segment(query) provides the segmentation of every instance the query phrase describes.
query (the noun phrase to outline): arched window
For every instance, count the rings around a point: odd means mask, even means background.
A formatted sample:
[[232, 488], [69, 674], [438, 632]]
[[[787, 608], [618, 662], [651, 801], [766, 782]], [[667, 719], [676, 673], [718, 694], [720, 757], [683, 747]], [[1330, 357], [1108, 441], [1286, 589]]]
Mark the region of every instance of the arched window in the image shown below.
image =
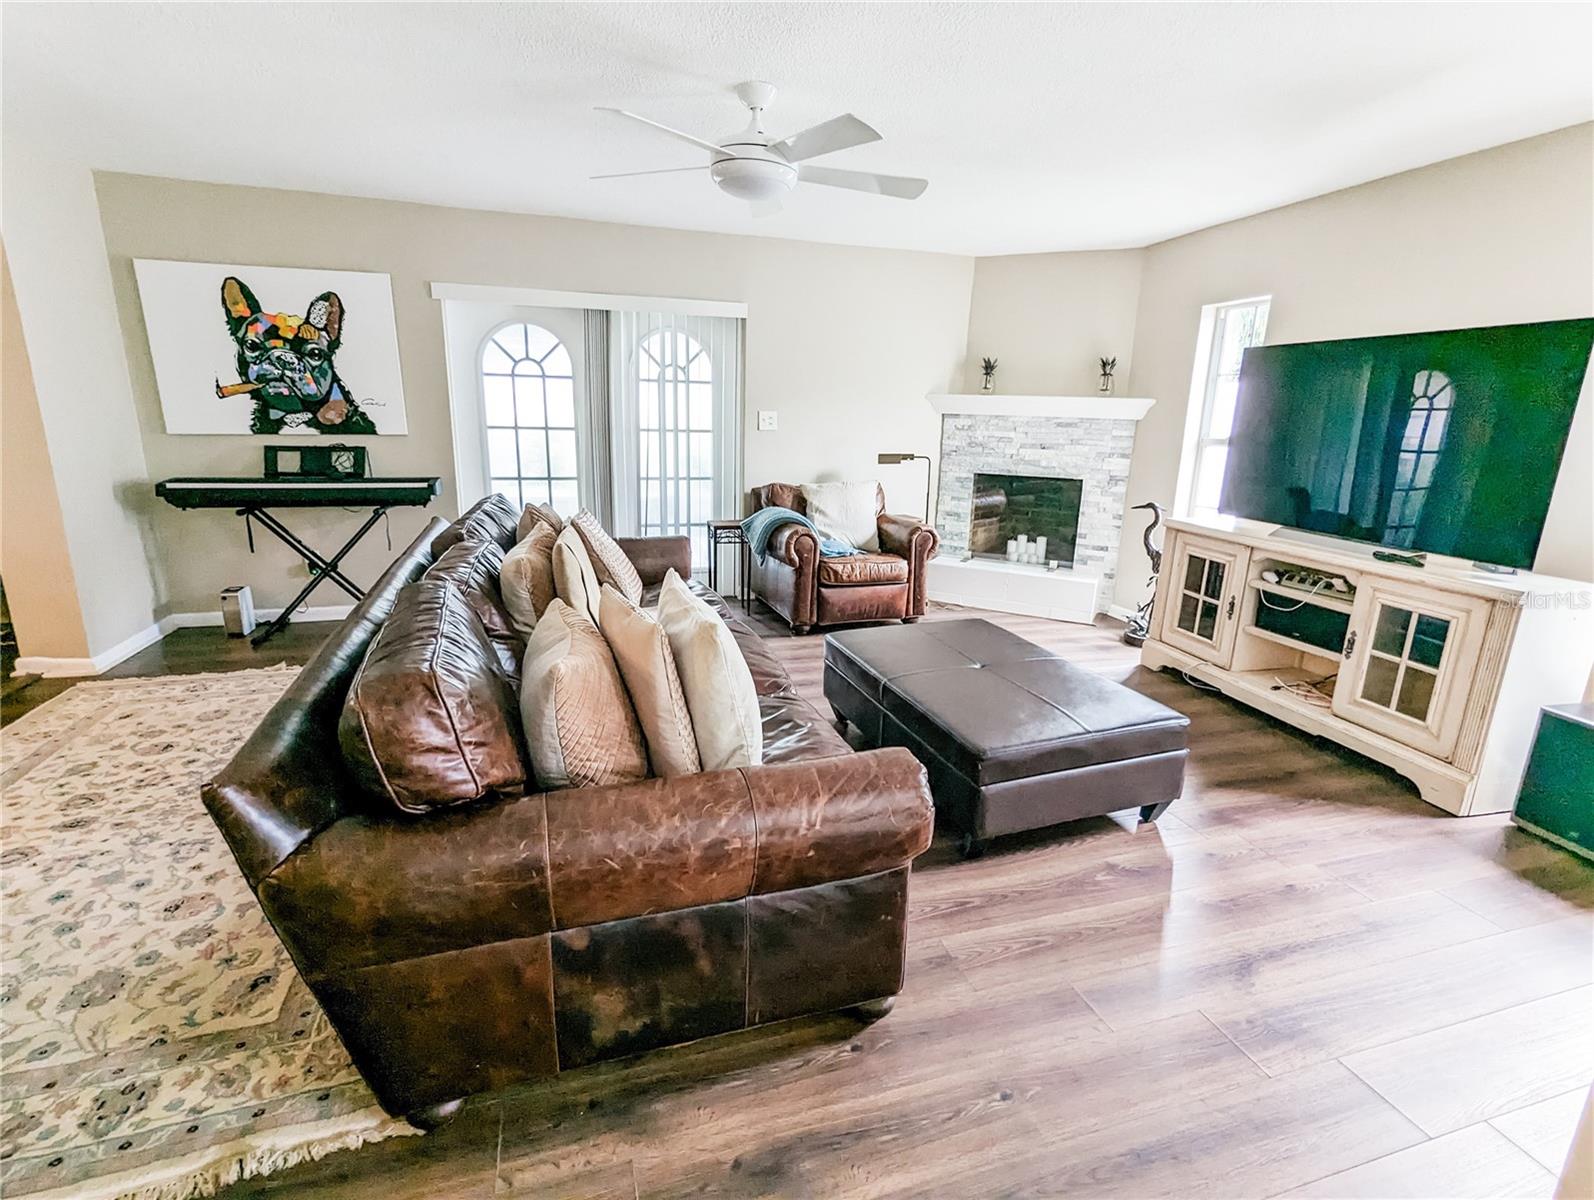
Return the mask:
[[1420, 517], [1443, 445], [1455, 396], [1453, 384], [1447, 375], [1437, 370], [1423, 370], [1416, 373], [1412, 387], [1411, 405], [1397, 458], [1396, 473], [1385, 531], [1385, 540], [1388, 544], [1409, 547], [1414, 544]]
[[653, 330], [641, 339], [637, 356], [640, 453], [640, 522], [642, 535], [688, 534], [692, 539], [693, 563], [707, 562], [705, 522], [715, 516], [714, 392], [712, 359], [697, 338], [676, 330]]
[[516, 323], [500, 327], [483, 346], [480, 365], [488, 466], [493, 488], [519, 506], [529, 502], [549, 504], [562, 514], [572, 514], [579, 508], [574, 381], [570, 353], [554, 334], [534, 324]]

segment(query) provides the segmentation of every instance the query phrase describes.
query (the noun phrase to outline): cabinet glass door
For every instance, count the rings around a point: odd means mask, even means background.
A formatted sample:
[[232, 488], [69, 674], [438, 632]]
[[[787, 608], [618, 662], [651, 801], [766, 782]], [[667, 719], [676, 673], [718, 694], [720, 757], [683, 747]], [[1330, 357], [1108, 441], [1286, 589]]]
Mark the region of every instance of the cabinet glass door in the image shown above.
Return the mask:
[[1206, 642], [1216, 644], [1227, 577], [1228, 561], [1191, 552], [1187, 556], [1179, 593], [1176, 620], [1177, 628]]
[[1451, 620], [1393, 604], [1379, 604], [1360, 692], [1363, 701], [1427, 724], [1432, 711], [1439, 672], [1452, 628]]
[[1335, 713], [1433, 755], [1446, 756], [1453, 750], [1468, 692], [1466, 682], [1478, 659], [1489, 603], [1475, 597], [1424, 595], [1380, 583], [1369, 583], [1359, 593], [1345, 652], [1346, 672], [1335, 694]]
[[1172, 558], [1172, 571], [1167, 583], [1168, 610], [1163, 618], [1163, 640], [1214, 665], [1226, 667], [1234, 644], [1236, 595], [1242, 583], [1248, 552], [1243, 548], [1187, 539], [1181, 535]]

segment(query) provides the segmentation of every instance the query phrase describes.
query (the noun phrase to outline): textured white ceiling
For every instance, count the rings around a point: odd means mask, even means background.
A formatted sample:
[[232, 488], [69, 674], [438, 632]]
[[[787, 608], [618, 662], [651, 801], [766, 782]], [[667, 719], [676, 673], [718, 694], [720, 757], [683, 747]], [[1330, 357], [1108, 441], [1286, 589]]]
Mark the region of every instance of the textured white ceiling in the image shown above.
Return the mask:
[[[662, 226], [978, 254], [1136, 246], [1431, 162], [1588, 120], [1594, 115], [1594, 7], [1587, 4], [318, 4], [5, 4], [3, 12], [5, 122], [26, 121], [96, 168]], [[782, 134], [849, 110], [878, 127], [886, 141], [823, 158], [823, 164], [928, 176], [930, 191], [912, 203], [803, 185], [781, 214], [757, 220], [698, 173], [590, 183], [589, 174], [693, 164], [695, 151], [592, 107], [622, 105], [711, 138], [736, 130], [744, 117], [729, 87], [749, 77], [780, 85], [767, 125]]]

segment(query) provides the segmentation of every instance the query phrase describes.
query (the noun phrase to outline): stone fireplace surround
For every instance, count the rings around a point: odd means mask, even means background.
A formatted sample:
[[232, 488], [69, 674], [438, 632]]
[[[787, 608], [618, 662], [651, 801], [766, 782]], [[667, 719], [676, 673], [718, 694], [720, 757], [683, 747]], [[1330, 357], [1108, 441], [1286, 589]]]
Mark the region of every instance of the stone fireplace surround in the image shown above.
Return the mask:
[[1153, 404], [1150, 400], [1112, 397], [971, 396], [930, 396], [942, 415], [941, 452], [936, 524], [941, 537], [940, 558], [955, 560], [967, 557], [974, 473], [979, 471], [1079, 478], [1084, 482], [1073, 575], [1095, 577], [1098, 610], [1104, 610], [1113, 596], [1128, 477], [1137, 424]]

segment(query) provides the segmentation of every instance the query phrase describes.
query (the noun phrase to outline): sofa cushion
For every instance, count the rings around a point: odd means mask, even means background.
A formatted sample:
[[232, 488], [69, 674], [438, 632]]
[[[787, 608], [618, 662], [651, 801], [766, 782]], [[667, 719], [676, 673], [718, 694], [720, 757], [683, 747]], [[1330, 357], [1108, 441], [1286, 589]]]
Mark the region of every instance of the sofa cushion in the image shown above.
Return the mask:
[[673, 571], [667, 574], [660, 591], [658, 614], [672, 651], [689, 708], [703, 770], [708, 771], [758, 765], [762, 760], [762, 733], [757, 694], [750, 671], [727, 625], [702, 598], [695, 596]]
[[374, 637], [350, 685], [339, 720], [338, 737], [347, 765], [365, 789], [405, 813], [419, 814], [493, 794], [522, 790], [527, 774], [521, 729], [514, 693], [485, 630], [458, 588], [442, 578], [424, 578], [401, 589], [386, 621]]
[[573, 526], [567, 526], [556, 538], [552, 554], [552, 567], [557, 597], [596, 624], [599, 618], [599, 582], [585, 544]]
[[499, 579], [505, 553], [490, 539], [458, 542], [442, 555], [427, 572], [427, 576], [445, 580], [459, 591], [478, 618], [497, 652], [500, 665], [512, 682], [518, 684], [521, 658], [524, 652], [524, 635], [515, 627], [502, 596]]
[[518, 517], [511, 502], [500, 493], [493, 493], [474, 504], [459, 518], [433, 540], [431, 547], [434, 558], [439, 557], [455, 544], [463, 540], [489, 539], [496, 542], [501, 549], [510, 549], [517, 539], [515, 534]]
[[568, 523], [576, 529], [585, 545], [599, 584], [613, 584], [633, 605], [640, 602], [643, 590], [641, 578], [633, 565], [622, 549], [602, 526], [594, 515], [583, 508]]
[[904, 584], [908, 581], [909, 565], [906, 559], [892, 554], [871, 553], [840, 557], [821, 557], [818, 566], [818, 581], [823, 586], [852, 586], [876, 584]]
[[523, 541], [535, 525], [545, 524], [551, 527], [555, 535], [563, 530], [565, 522], [558, 512], [551, 507], [533, 502], [528, 502], [523, 508], [516, 524], [516, 541]]
[[876, 522], [879, 511], [879, 485], [876, 480], [861, 481], [837, 481], [802, 485], [806, 513], [822, 536], [840, 540], [865, 551], [874, 552], [879, 550], [878, 532]]
[[546, 789], [598, 786], [636, 781], [647, 777], [647, 759], [641, 729], [613, 655], [596, 627], [568, 604], [556, 599], [541, 616], [530, 638], [523, 667], [520, 706], [531, 763], [538, 785]]
[[759, 703], [762, 731], [763, 764], [795, 762], [852, 753], [851, 747], [830, 721], [826, 719], [807, 701], [795, 695], [779, 694], [760, 696]]
[[627, 599], [612, 584], [604, 584], [600, 596], [600, 630], [614, 656], [644, 736], [652, 775], [668, 778], [696, 773], [702, 770], [691, 717], [666, 633], [657, 620]]
[[535, 522], [527, 535], [504, 555], [499, 574], [499, 586], [504, 606], [515, 629], [523, 635], [529, 635], [536, 625], [537, 619], [557, 595], [553, 566], [553, 551], [558, 532], [546, 522]]

